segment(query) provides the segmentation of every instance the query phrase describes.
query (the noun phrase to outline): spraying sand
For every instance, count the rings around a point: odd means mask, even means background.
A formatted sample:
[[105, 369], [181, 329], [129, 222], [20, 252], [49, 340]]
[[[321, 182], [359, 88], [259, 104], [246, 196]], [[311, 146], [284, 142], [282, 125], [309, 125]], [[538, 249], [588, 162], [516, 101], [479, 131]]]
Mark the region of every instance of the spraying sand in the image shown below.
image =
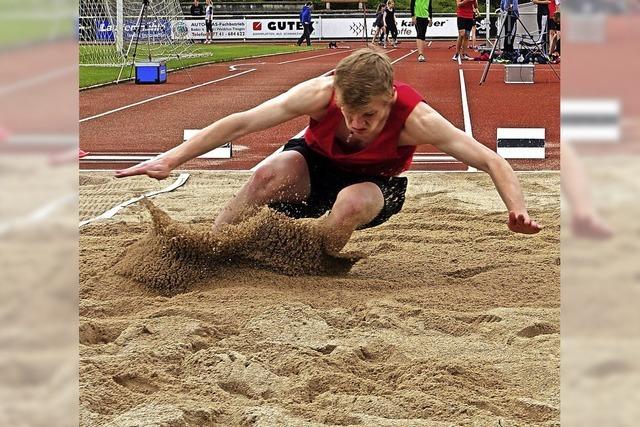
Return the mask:
[[353, 254], [331, 255], [324, 248], [324, 240], [320, 227], [321, 220], [311, 219], [295, 220], [266, 208], [258, 210], [239, 224], [226, 226], [219, 231], [213, 231], [211, 224], [195, 227], [182, 224], [172, 220], [166, 213], [145, 199], [143, 203], [150, 213], [153, 221], [153, 228], [149, 233], [123, 253], [117, 267], [120, 273], [152, 288], [163, 294], [169, 295], [187, 290], [188, 286], [213, 276], [224, 266], [246, 264], [258, 267], [265, 267], [287, 275], [328, 275], [345, 274], [361, 256]]

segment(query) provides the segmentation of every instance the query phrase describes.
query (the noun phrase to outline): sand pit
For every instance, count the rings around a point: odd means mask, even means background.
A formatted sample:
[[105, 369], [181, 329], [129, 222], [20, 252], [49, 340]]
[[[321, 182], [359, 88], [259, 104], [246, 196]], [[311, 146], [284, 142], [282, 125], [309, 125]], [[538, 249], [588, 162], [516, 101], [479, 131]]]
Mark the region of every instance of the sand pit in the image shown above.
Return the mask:
[[[538, 236], [513, 235], [505, 226], [506, 215], [488, 176], [480, 174], [410, 174], [407, 202], [402, 212], [380, 227], [356, 232], [344, 252], [367, 254], [363, 259], [347, 258], [350, 269], [311, 271], [312, 275], [300, 275], [309, 265], [293, 262], [302, 252], [324, 256], [312, 238], [287, 246], [282, 234], [290, 220], [280, 218], [283, 226], [269, 229], [258, 227], [271, 212], [261, 211], [253, 226], [221, 236], [208, 231], [213, 217], [249, 175], [244, 173], [195, 173], [181, 190], [153, 199], [158, 209], [154, 231], [148, 210], [140, 205], [125, 210], [109, 221], [88, 225], [81, 230], [80, 283], [81, 425], [256, 426], [298, 426], [353, 425], [378, 426], [521, 425], [550, 426], [559, 424], [559, 181], [558, 173], [520, 174], [533, 215], [546, 227]], [[81, 182], [81, 215], [88, 215], [104, 202], [107, 186], [122, 195], [135, 195], [163, 186], [143, 178], [117, 181], [107, 175], [89, 174]], [[123, 276], [124, 265], [152, 265], [155, 261], [161, 274]], [[156, 260], [172, 258], [185, 246], [193, 251], [168, 270]], [[236, 245], [241, 230], [244, 243], [265, 235], [281, 246]], [[299, 221], [292, 235], [312, 237], [313, 221]], [[224, 244], [231, 234], [236, 238], [231, 248]], [[289, 258], [278, 252], [296, 250]]]

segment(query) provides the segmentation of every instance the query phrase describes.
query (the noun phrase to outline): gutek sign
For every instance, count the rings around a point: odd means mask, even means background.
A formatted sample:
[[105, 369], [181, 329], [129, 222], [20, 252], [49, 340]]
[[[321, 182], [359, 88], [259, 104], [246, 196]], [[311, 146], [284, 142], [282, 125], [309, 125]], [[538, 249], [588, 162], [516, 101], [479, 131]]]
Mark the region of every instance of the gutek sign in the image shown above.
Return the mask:
[[[303, 27], [299, 20], [291, 19], [258, 19], [251, 21], [251, 25], [247, 25], [247, 38], [298, 38], [302, 33]], [[313, 35], [317, 37], [317, 33]]]
[[271, 31], [287, 31], [285, 30], [294, 31], [292, 30], [298, 31], [303, 31], [303, 26], [301, 22], [294, 22], [288, 21], [284, 22], [280, 21], [278, 22], [272, 21], [267, 24], [267, 28]]

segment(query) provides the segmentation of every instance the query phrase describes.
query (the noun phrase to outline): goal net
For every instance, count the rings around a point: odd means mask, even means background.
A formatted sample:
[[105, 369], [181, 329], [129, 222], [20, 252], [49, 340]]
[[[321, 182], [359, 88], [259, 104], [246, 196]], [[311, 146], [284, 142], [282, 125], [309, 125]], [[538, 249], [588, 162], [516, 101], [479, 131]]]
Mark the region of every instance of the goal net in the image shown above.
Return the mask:
[[148, 0], [146, 7], [141, 0], [80, 0], [79, 21], [79, 36], [80, 46], [79, 61], [81, 66], [107, 66], [118, 67], [132, 62], [134, 53], [136, 61], [145, 61], [150, 58], [154, 61], [166, 61], [172, 59], [198, 57], [211, 55], [196, 45], [189, 39], [187, 26], [178, 0]]

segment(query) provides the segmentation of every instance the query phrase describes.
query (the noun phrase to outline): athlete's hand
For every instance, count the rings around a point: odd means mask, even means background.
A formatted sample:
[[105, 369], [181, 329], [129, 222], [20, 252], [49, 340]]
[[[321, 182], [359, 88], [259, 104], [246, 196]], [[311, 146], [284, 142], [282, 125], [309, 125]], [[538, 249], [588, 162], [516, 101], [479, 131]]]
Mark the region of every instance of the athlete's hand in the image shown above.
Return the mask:
[[432, 17], [431, 19], [429, 16], [428, 21], [428, 27], [432, 27], [433, 23]]
[[123, 170], [116, 170], [115, 177], [120, 178], [138, 175], [145, 175], [160, 180], [167, 178], [170, 174], [172, 170], [168, 160], [162, 157], [156, 157]]
[[528, 234], [536, 234], [543, 228], [528, 216], [527, 212], [517, 214], [511, 210], [509, 213], [508, 226], [510, 230], [517, 233]]
[[416, 16], [412, 16], [411, 19], [412, 19], [412, 23], [415, 27], [416, 23]]

